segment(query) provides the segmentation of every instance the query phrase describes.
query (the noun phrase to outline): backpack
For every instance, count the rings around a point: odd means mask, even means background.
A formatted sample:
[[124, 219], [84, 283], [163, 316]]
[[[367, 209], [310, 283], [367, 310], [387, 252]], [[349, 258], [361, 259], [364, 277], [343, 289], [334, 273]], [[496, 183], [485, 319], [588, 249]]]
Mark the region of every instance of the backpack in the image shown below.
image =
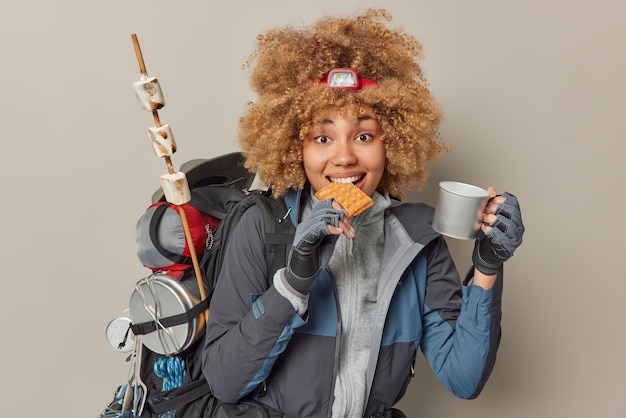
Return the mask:
[[[153, 194], [149, 229], [150, 243], [158, 253], [156, 258], [162, 256], [170, 260], [176, 269], [169, 271], [160, 271], [147, 263], [143, 264], [154, 270], [153, 274], [137, 283], [124, 317], [112, 321], [107, 328], [108, 341], [120, 351], [129, 352], [130, 372], [128, 381], [116, 389], [113, 399], [97, 418], [173, 418], [244, 417], [283, 417], [282, 413], [274, 411], [251, 399], [246, 399], [236, 404], [225, 404], [213, 396], [202, 372], [202, 354], [204, 343], [205, 312], [209, 312], [210, 299], [218, 277], [228, 236], [246, 210], [255, 205], [262, 210], [265, 227], [266, 256], [268, 268], [267, 276], [270, 281], [276, 270], [285, 266], [296, 229], [288, 216], [289, 211], [283, 199], [271, 198], [271, 190], [248, 190], [254, 178], [244, 167], [241, 153], [232, 153], [210, 160], [193, 160], [180, 166], [187, 176], [192, 199], [187, 203], [200, 213], [209, 215], [216, 229], [207, 228], [208, 237], [206, 250], [198, 258], [206, 298], [202, 301], [194, 268], [179, 269], [187, 260], [186, 254], [174, 254], [154, 240], [159, 221], [169, 205], [160, 189]], [[138, 244], [146, 244], [146, 236], [138, 234]], [[114, 337], [109, 338], [109, 328], [119, 329]], [[168, 315], [172, 309], [177, 313]]]

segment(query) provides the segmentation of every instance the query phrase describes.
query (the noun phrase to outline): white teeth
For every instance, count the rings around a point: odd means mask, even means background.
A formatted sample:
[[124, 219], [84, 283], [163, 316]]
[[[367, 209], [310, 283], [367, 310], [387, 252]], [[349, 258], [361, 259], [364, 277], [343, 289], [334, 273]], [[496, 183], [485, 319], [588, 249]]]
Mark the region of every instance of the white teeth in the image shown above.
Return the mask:
[[332, 182], [346, 184], [348, 183], [352, 183], [360, 179], [360, 176], [351, 176], [353, 177], [335, 178], [330, 178], [328, 179]]

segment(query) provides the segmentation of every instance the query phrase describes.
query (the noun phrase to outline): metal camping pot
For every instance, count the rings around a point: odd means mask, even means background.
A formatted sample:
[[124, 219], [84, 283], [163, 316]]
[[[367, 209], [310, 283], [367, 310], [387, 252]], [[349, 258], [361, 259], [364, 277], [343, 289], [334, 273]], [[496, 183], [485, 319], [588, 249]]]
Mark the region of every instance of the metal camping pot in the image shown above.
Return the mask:
[[156, 331], [136, 336], [144, 346], [156, 353], [164, 355], [170, 355], [179, 353], [190, 347], [203, 333], [205, 325], [204, 316], [200, 315], [192, 319], [188, 322], [166, 328], [158, 324], [160, 320], [176, 315], [185, 313], [199, 303], [199, 299], [179, 281], [169, 276], [165, 273], [157, 273], [139, 281], [130, 299], [129, 308], [130, 318], [133, 324], [138, 324], [153, 321], [158, 325]]

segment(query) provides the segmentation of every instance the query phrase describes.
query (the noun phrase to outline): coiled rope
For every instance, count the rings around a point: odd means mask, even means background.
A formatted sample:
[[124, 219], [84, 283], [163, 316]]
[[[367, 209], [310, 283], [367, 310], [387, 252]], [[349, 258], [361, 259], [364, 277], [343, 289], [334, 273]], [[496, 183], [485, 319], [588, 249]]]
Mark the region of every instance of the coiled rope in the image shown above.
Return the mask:
[[177, 356], [173, 356], [166, 358], [160, 358], [155, 361], [154, 368], [154, 372], [158, 377], [163, 378], [162, 391], [167, 391], [181, 386], [186, 375], [185, 364], [184, 360]]
[[[153, 368], [155, 375], [163, 379], [162, 390], [163, 392], [168, 391], [181, 386], [182, 385], [186, 375], [185, 364], [184, 360], [177, 356], [171, 356], [167, 358], [160, 358], [156, 360]], [[157, 416], [157, 418], [175, 418], [176, 410], [171, 410]]]

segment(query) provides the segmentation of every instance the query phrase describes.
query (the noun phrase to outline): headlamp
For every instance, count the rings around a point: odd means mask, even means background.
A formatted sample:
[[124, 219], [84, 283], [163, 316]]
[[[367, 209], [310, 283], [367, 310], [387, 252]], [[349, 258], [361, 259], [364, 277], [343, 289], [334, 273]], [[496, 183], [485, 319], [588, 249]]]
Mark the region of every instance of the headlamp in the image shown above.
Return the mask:
[[354, 69], [350, 68], [335, 68], [328, 73], [321, 81], [325, 83], [332, 88], [338, 89], [357, 90], [365, 87], [377, 85], [376, 82], [360, 77]]

